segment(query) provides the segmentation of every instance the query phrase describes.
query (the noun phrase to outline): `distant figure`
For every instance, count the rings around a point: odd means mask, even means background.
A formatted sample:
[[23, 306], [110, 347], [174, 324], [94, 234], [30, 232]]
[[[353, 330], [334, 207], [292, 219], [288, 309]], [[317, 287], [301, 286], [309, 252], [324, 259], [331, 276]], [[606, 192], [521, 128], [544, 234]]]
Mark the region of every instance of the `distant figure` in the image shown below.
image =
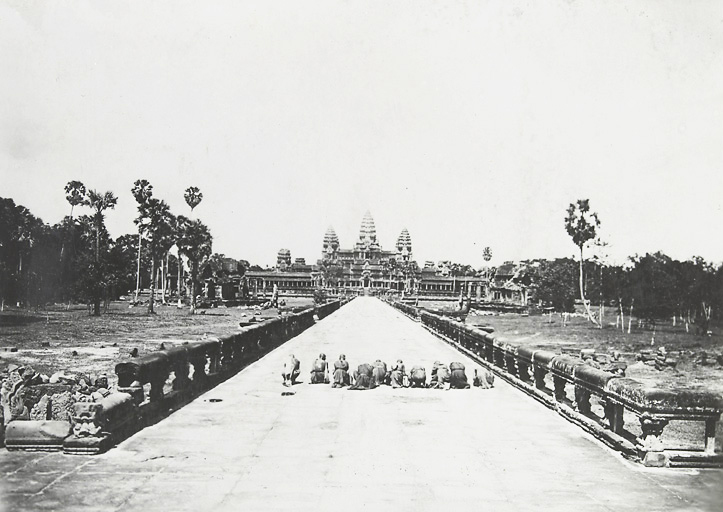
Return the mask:
[[375, 386], [376, 387], [387, 383], [387, 367], [386, 363], [382, 362], [381, 360], [377, 359], [374, 364], [373, 373], [373, 378]]
[[279, 294], [278, 285], [274, 283], [273, 288], [272, 297], [270, 302], [270, 306], [276, 308], [278, 308], [278, 300]]
[[322, 352], [316, 360], [315, 359], [311, 372], [310, 384], [329, 384], [328, 364], [326, 360], [326, 355]]
[[296, 383], [296, 379], [297, 379], [300, 373], [300, 362], [291, 353], [284, 363], [283, 371], [282, 375], [284, 380], [284, 385], [288, 387]]
[[435, 389], [449, 389], [450, 385], [450, 372], [447, 366], [438, 361], [435, 361], [431, 374], [430, 383], [428, 387]]
[[400, 358], [392, 368], [390, 379], [391, 379], [391, 385], [393, 388], [406, 387], [404, 380], [406, 376], [405, 367], [402, 360]]
[[353, 373], [354, 382], [349, 389], [356, 390], [367, 390], [375, 388], [376, 386], [373, 375], [374, 371], [374, 366], [365, 363], [358, 366], [358, 369]]
[[339, 360], [334, 363], [334, 367], [333, 382], [332, 387], [337, 388], [347, 386], [350, 384], [350, 377], [348, 372], [349, 368], [349, 365], [344, 354], [339, 355]]
[[409, 383], [410, 387], [415, 388], [422, 388], [426, 387], [426, 371], [424, 367], [420, 366], [413, 366], [410, 373], [409, 378]]
[[468, 389], [470, 388], [465, 371], [465, 367], [462, 363], [458, 362], [452, 362], [449, 367], [450, 369], [450, 387], [456, 389]]
[[484, 369], [479, 370], [475, 369], [474, 372], [473, 386], [478, 387], [482, 389], [489, 389], [494, 387], [494, 375], [490, 370]]

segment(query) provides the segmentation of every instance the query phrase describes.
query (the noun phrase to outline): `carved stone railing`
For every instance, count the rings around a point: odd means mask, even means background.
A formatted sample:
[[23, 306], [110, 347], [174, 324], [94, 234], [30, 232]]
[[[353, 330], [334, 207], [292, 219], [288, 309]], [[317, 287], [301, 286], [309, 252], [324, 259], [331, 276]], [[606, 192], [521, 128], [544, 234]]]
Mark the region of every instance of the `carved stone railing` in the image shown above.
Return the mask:
[[[410, 311], [410, 306], [394, 302], [393, 306], [421, 323], [431, 331], [510, 383], [554, 409], [624, 454], [649, 466], [723, 466], [723, 455], [716, 452], [715, 439], [716, 428], [723, 408], [723, 397], [714, 393], [681, 389], [663, 390], [587, 365], [582, 359], [504, 342], [495, 335], [452, 319], [422, 311]], [[703, 442], [693, 448], [676, 449], [665, 444], [661, 438], [664, 428], [672, 421], [703, 422], [705, 430]], [[633, 421], [625, 421], [625, 412], [637, 416], [639, 433]]]
[[101, 400], [76, 402], [69, 421], [38, 421], [16, 420], [9, 422], [5, 437], [7, 449], [60, 450], [70, 454], [91, 454], [100, 453], [137, 431], [159, 420], [219, 383], [234, 375], [241, 369], [302, 332], [339, 308], [346, 301], [334, 301], [295, 314], [291, 314], [242, 328], [238, 333], [218, 339], [184, 343], [117, 364], [115, 370], [118, 380], [116, 390]]

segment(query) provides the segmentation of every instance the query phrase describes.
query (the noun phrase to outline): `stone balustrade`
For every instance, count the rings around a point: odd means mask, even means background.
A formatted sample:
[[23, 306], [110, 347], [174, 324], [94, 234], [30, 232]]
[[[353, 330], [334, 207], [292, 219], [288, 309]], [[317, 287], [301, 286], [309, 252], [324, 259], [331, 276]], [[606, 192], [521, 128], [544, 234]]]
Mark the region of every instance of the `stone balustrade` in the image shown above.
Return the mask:
[[[410, 306], [393, 301], [392, 305], [412, 318], [418, 320], [431, 331], [504, 379], [559, 412], [623, 453], [650, 466], [718, 466], [723, 464], [723, 455], [715, 452], [715, 432], [723, 407], [723, 398], [715, 393], [682, 389], [660, 389], [588, 365], [582, 359], [504, 342], [493, 334], [446, 317], [422, 311], [412, 311]], [[702, 446], [675, 450], [665, 446], [661, 438], [664, 428], [672, 421], [704, 422], [705, 430]], [[636, 415], [639, 424], [640, 434], [627, 430], [635, 426], [631, 420], [626, 426], [625, 412]], [[596, 413], [590, 400], [593, 396], [602, 413]]]
[[244, 367], [310, 327], [339, 308], [345, 301], [334, 301], [294, 314], [285, 315], [242, 328], [238, 333], [218, 339], [188, 342], [163, 349], [117, 364], [115, 370], [118, 380], [116, 390], [100, 400], [75, 402], [70, 421], [34, 421], [15, 419], [9, 422], [4, 441], [10, 449], [61, 450], [70, 454], [92, 454], [101, 453], [138, 430], [157, 421], [217, 384], [235, 374]]

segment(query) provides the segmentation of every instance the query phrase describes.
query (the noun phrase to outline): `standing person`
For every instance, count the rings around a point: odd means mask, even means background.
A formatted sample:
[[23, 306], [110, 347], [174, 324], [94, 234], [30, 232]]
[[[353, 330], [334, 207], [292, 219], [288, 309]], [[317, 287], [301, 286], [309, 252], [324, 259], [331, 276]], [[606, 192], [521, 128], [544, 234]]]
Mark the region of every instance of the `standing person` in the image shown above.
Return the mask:
[[284, 385], [288, 387], [294, 384], [296, 384], [296, 380], [300, 373], [300, 363], [293, 354], [290, 354], [288, 358], [285, 360], [283, 369], [282, 376], [284, 380]]
[[316, 360], [315, 359], [311, 372], [310, 384], [328, 384], [329, 382], [328, 364], [326, 360], [326, 355], [322, 352]]
[[405, 371], [405, 367], [402, 360], [400, 358], [392, 368], [391, 375], [391, 386], [394, 388], [405, 387], [404, 379], [406, 376]]
[[382, 362], [381, 360], [377, 359], [374, 364], [373, 373], [373, 378], [375, 386], [379, 386], [387, 382], [387, 372], [388, 372], [386, 363]]
[[470, 388], [465, 371], [465, 367], [462, 363], [458, 362], [452, 362], [449, 367], [451, 372], [450, 375], [450, 387], [457, 389], [468, 389]]
[[375, 388], [376, 386], [373, 375], [374, 371], [374, 366], [365, 363], [358, 366], [358, 369], [353, 373], [354, 382], [349, 389], [354, 390], [367, 390]]
[[348, 373], [349, 365], [344, 354], [340, 354], [339, 359], [334, 364], [333, 384], [332, 385], [333, 388], [337, 388], [347, 386], [350, 384], [350, 378]]
[[426, 371], [424, 367], [418, 365], [412, 367], [409, 378], [410, 387], [415, 388], [422, 388], [426, 387]]

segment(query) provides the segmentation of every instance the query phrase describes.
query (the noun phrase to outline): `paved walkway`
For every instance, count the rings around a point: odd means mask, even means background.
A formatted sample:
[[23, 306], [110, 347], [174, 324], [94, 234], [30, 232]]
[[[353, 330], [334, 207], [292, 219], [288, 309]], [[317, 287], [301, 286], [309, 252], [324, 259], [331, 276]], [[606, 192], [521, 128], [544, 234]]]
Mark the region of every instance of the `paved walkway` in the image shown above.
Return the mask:
[[390, 363], [401, 357], [408, 367], [421, 362], [429, 369], [434, 360], [464, 361], [471, 376], [474, 364], [397, 311], [373, 298], [359, 298], [168, 418], [130, 438], [106, 454], [94, 457], [0, 452], [0, 509], [13, 510], [193, 511], [344, 510], [404, 511], [475, 510], [504, 511], [562, 510], [609, 511], [634, 510], [723, 510], [723, 471], [715, 470], [646, 469], [629, 463], [551, 411], [501, 381], [494, 390], [432, 390], [379, 388], [368, 392], [301, 384], [294, 387], [295, 396], [281, 397], [281, 360], [291, 351], [302, 361], [302, 378], [306, 382], [311, 362], [322, 351], [333, 361], [343, 351], [352, 365], [381, 358]]

